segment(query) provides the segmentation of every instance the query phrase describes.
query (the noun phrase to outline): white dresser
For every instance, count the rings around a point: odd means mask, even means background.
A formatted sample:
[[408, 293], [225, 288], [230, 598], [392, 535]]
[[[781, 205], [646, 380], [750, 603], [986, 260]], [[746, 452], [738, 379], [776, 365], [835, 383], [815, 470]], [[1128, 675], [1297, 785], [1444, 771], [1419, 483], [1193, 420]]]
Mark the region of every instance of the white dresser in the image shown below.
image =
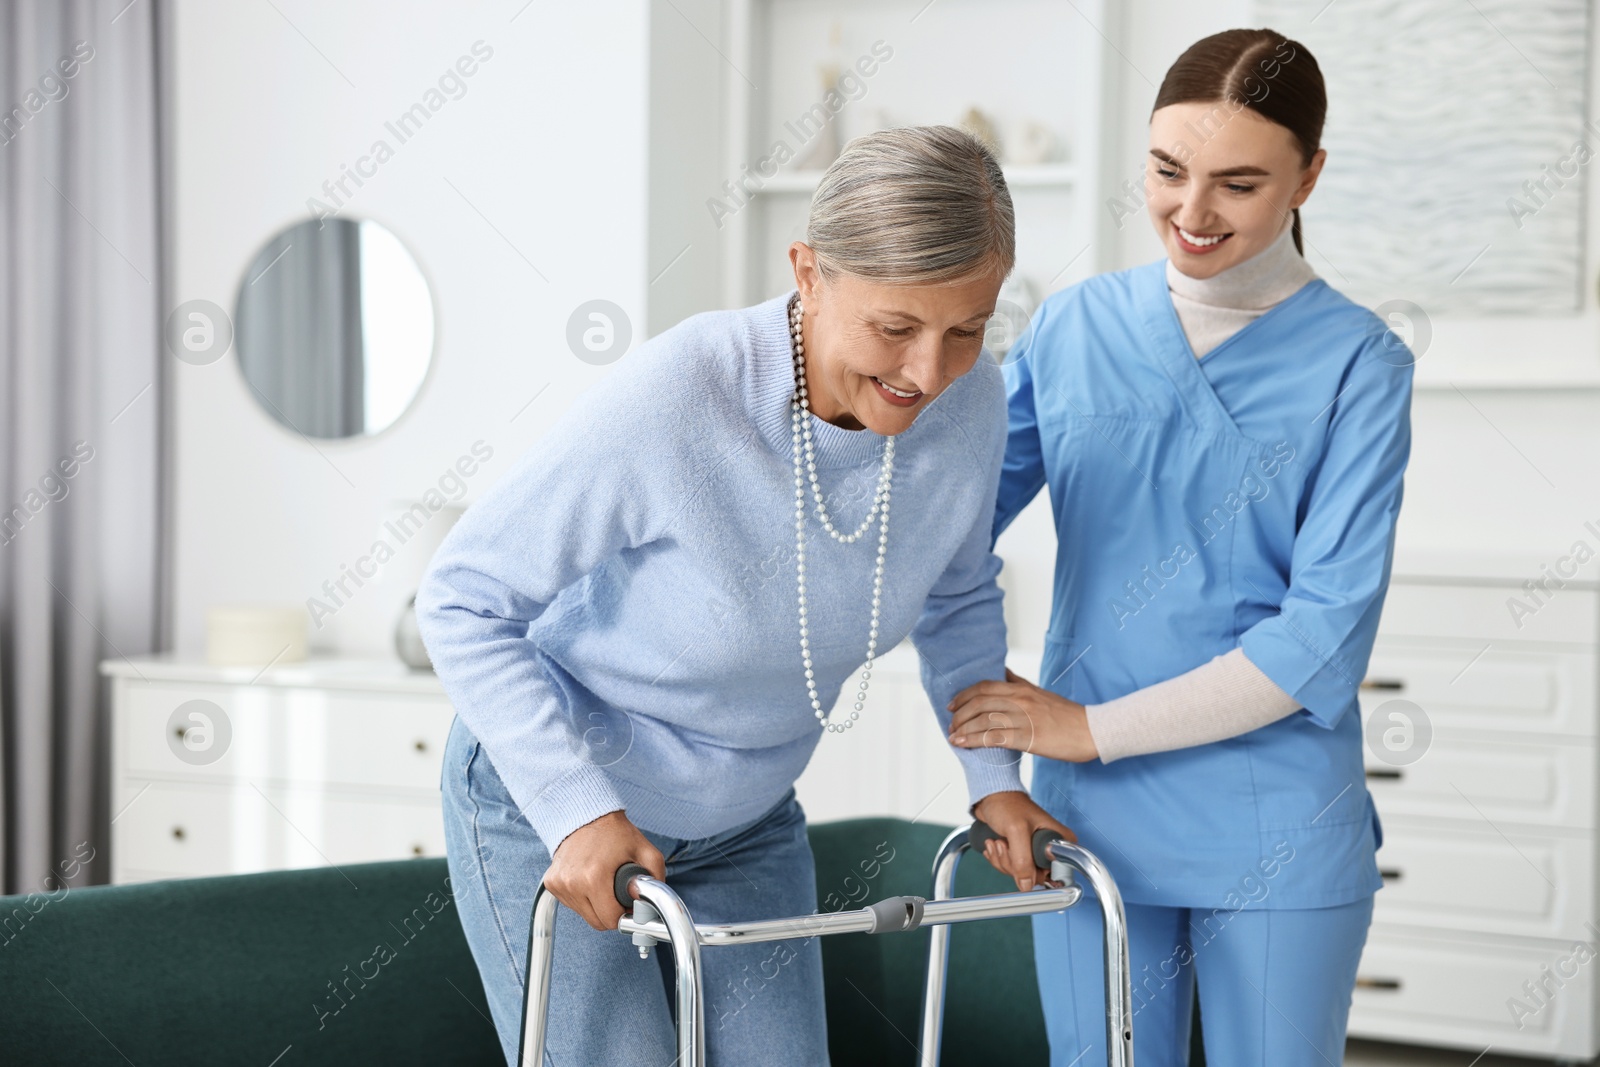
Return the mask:
[[[1600, 1016], [1596, 1012], [1600, 946], [1595, 875], [1597, 644], [1600, 639], [1600, 588], [1589, 566], [1563, 588], [1529, 591], [1522, 583], [1544, 577], [1543, 560], [1509, 565], [1474, 559], [1433, 561], [1427, 570], [1397, 566], [1362, 696], [1367, 776], [1386, 834], [1377, 858], [1385, 880], [1360, 968], [1349, 1029], [1353, 1036], [1588, 1062], [1600, 1049]], [[1534, 609], [1515, 618], [1507, 601], [1513, 597]]]
[[112, 683], [112, 881], [116, 883], [445, 855], [438, 785], [442, 754], [454, 713], [433, 673], [410, 671], [397, 661], [311, 660], [260, 671], [159, 657], [106, 661], [101, 667]]

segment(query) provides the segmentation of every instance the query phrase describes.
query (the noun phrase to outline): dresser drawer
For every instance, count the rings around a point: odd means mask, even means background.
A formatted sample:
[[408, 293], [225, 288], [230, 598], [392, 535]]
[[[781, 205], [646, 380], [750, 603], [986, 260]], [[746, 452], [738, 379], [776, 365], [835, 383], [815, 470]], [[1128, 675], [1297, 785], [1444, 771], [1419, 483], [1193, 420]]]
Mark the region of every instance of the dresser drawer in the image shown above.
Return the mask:
[[1367, 753], [1367, 785], [1381, 815], [1438, 817], [1576, 829], [1593, 829], [1595, 822], [1596, 749], [1592, 740], [1573, 739], [1526, 744], [1446, 737], [1435, 737], [1422, 757], [1407, 766], [1392, 766]]
[[[443, 749], [454, 714], [447, 702], [422, 697], [294, 688], [153, 684], [129, 686], [126, 708], [119, 714], [128, 772], [139, 776], [322, 783], [437, 791]], [[177, 756], [168, 741], [174, 711], [197, 699], [222, 709], [230, 735], [220, 756], [209, 762], [189, 762]], [[213, 723], [214, 743], [221, 746], [221, 730]], [[190, 725], [186, 714], [177, 729]]]
[[[1597, 1050], [1594, 1037], [1595, 960], [1579, 964], [1572, 942], [1516, 943], [1428, 940], [1373, 925], [1361, 960], [1349, 1023], [1350, 1036], [1432, 1044], [1469, 1050], [1462, 1063], [1492, 1044], [1497, 1052], [1570, 1057], [1587, 1061]], [[1530, 998], [1523, 983], [1544, 981], [1545, 967], [1567, 971], [1558, 988], [1551, 979], [1553, 995], [1542, 1001]], [[1592, 944], [1595, 935], [1586, 933], [1584, 940]], [[1527, 1010], [1513, 1008], [1520, 1002]]]
[[1584, 933], [1585, 923], [1593, 918], [1593, 846], [1590, 838], [1563, 837], [1520, 830], [1503, 835], [1484, 821], [1455, 827], [1393, 819], [1384, 821], [1384, 842], [1376, 858], [1385, 883], [1375, 900], [1375, 921], [1440, 929], [1552, 938], [1576, 937]]
[[117, 871], [174, 872], [190, 876], [244, 873], [273, 869], [325, 866], [445, 854], [440, 802], [269, 785], [127, 781], [123, 785], [123, 809], [113, 827], [113, 859]]
[[1387, 640], [1374, 649], [1360, 695], [1363, 722], [1388, 700], [1401, 699], [1419, 706], [1428, 717], [1436, 736], [1448, 736], [1458, 730], [1595, 736], [1595, 655], [1588, 653], [1501, 650], [1492, 646], [1424, 647]]
[[[1541, 642], [1593, 646], [1600, 638], [1600, 591], [1569, 587], [1540, 595], [1543, 603], [1537, 606], [1526, 591], [1511, 585], [1427, 584], [1393, 580], [1386, 595], [1379, 629], [1380, 635], [1463, 639], [1479, 647], [1488, 642]], [[1532, 612], [1512, 611], [1515, 601], [1533, 608]]]

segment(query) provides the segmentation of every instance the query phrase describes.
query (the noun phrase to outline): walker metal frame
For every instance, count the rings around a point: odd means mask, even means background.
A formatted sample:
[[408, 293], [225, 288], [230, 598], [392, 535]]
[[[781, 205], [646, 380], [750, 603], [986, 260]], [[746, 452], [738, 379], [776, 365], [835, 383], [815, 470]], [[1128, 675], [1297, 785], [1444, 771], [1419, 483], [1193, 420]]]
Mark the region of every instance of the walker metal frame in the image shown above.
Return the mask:
[[[614, 886], [619, 902], [634, 909], [619, 920], [617, 931], [631, 936], [642, 957], [660, 941], [672, 945], [676, 969], [677, 1062], [688, 1067], [704, 1067], [706, 1048], [701, 948], [845, 933], [890, 933], [932, 927], [921, 1017], [919, 1067], [937, 1067], [940, 1055], [950, 924], [1061, 911], [1078, 904], [1084, 892], [1073, 880], [1076, 871], [1091, 885], [1104, 915], [1107, 1067], [1133, 1067], [1130, 979], [1125, 911], [1113, 879], [1096, 855], [1042, 828], [1033, 837], [1034, 860], [1057, 884], [1028, 891], [957, 898], [952, 895], [956, 868], [963, 853], [997, 835], [980, 821], [952, 832], [942, 844], [933, 867], [934, 897], [896, 896], [850, 911], [733, 923], [697, 924], [677, 893], [634, 863], [618, 870]], [[541, 884], [535, 896], [530, 926], [526, 988], [519, 1046], [518, 1067], [543, 1067], [558, 899]]]

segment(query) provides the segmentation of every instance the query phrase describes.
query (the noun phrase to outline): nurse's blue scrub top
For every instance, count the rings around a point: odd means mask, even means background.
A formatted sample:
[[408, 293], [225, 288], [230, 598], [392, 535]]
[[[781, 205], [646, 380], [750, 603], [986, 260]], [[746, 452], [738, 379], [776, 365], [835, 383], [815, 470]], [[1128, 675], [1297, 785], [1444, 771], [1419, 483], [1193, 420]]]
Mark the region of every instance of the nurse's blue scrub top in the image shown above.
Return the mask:
[[1233, 739], [1174, 751], [1078, 765], [1036, 756], [1032, 796], [1106, 862], [1129, 902], [1190, 907], [1321, 907], [1353, 902], [1382, 886], [1374, 857], [1382, 830], [1365, 784], [1357, 690], [1366, 670], [1388, 581], [1410, 437], [1411, 354], [1376, 316], [1315, 279], [1197, 361], [1169, 297], [1163, 261], [1095, 278], [1048, 298], [1007, 365], [1010, 429], [995, 522], [995, 536], [1048, 484], [1058, 533], [1053, 602], [1039, 684], [1074, 701], [1097, 704], [1183, 673], [1236, 647], [1303, 707], [1283, 720]]

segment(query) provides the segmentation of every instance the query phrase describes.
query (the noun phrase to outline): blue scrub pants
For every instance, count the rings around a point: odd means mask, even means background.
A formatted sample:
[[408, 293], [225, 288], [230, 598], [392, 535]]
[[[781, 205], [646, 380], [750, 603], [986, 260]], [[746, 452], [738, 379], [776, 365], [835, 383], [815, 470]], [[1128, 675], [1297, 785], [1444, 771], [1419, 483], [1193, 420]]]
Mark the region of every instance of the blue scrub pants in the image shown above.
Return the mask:
[[[1205, 1060], [1216, 1067], [1326, 1067], [1343, 1063], [1346, 1028], [1358, 964], [1373, 911], [1371, 895], [1348, 905], [1313, 909], [1216, 909], [1127, 904], [1135, 1057], [1139, 1067], [1183, 1067], [1188, 1064], [1193, 996], [1198, 982]], [[1035, 956], [1053, 1067], [1085, 1067], [1106, 1062], [1102, 920], [1097, 901], [1086, 889], [1084, 901], [1067, 911], [1033, 917]]]
[[[517, 1063], [533, 896], [551, 860], [543, 843], [520, 813], [481, 746], [458, 717], [449, 736], [441, 775], [448, 864], [458, 913], [479, 972], [508, 1065]], [[629, 939], [616, 931], [596, 931], [565, 906], [557, 914], [546, 1052], [546, 1067], [665, 1067], [676, 1062], [670, 946], [661, 944], [643, 961]], [[826, 1067], [828, 1060], [820, 942], [815, 937], [703, 950], [702, 960], [708, 1066], [745, 1067], [750, 1064]], [[688, 841], [644, 831], [666, 858], [667, 880], [699, 922], [733, 922], [814, 913], [817, 909], [815, 874], [804, 814], [792, 792], [761, 818], [709, 838]]]

